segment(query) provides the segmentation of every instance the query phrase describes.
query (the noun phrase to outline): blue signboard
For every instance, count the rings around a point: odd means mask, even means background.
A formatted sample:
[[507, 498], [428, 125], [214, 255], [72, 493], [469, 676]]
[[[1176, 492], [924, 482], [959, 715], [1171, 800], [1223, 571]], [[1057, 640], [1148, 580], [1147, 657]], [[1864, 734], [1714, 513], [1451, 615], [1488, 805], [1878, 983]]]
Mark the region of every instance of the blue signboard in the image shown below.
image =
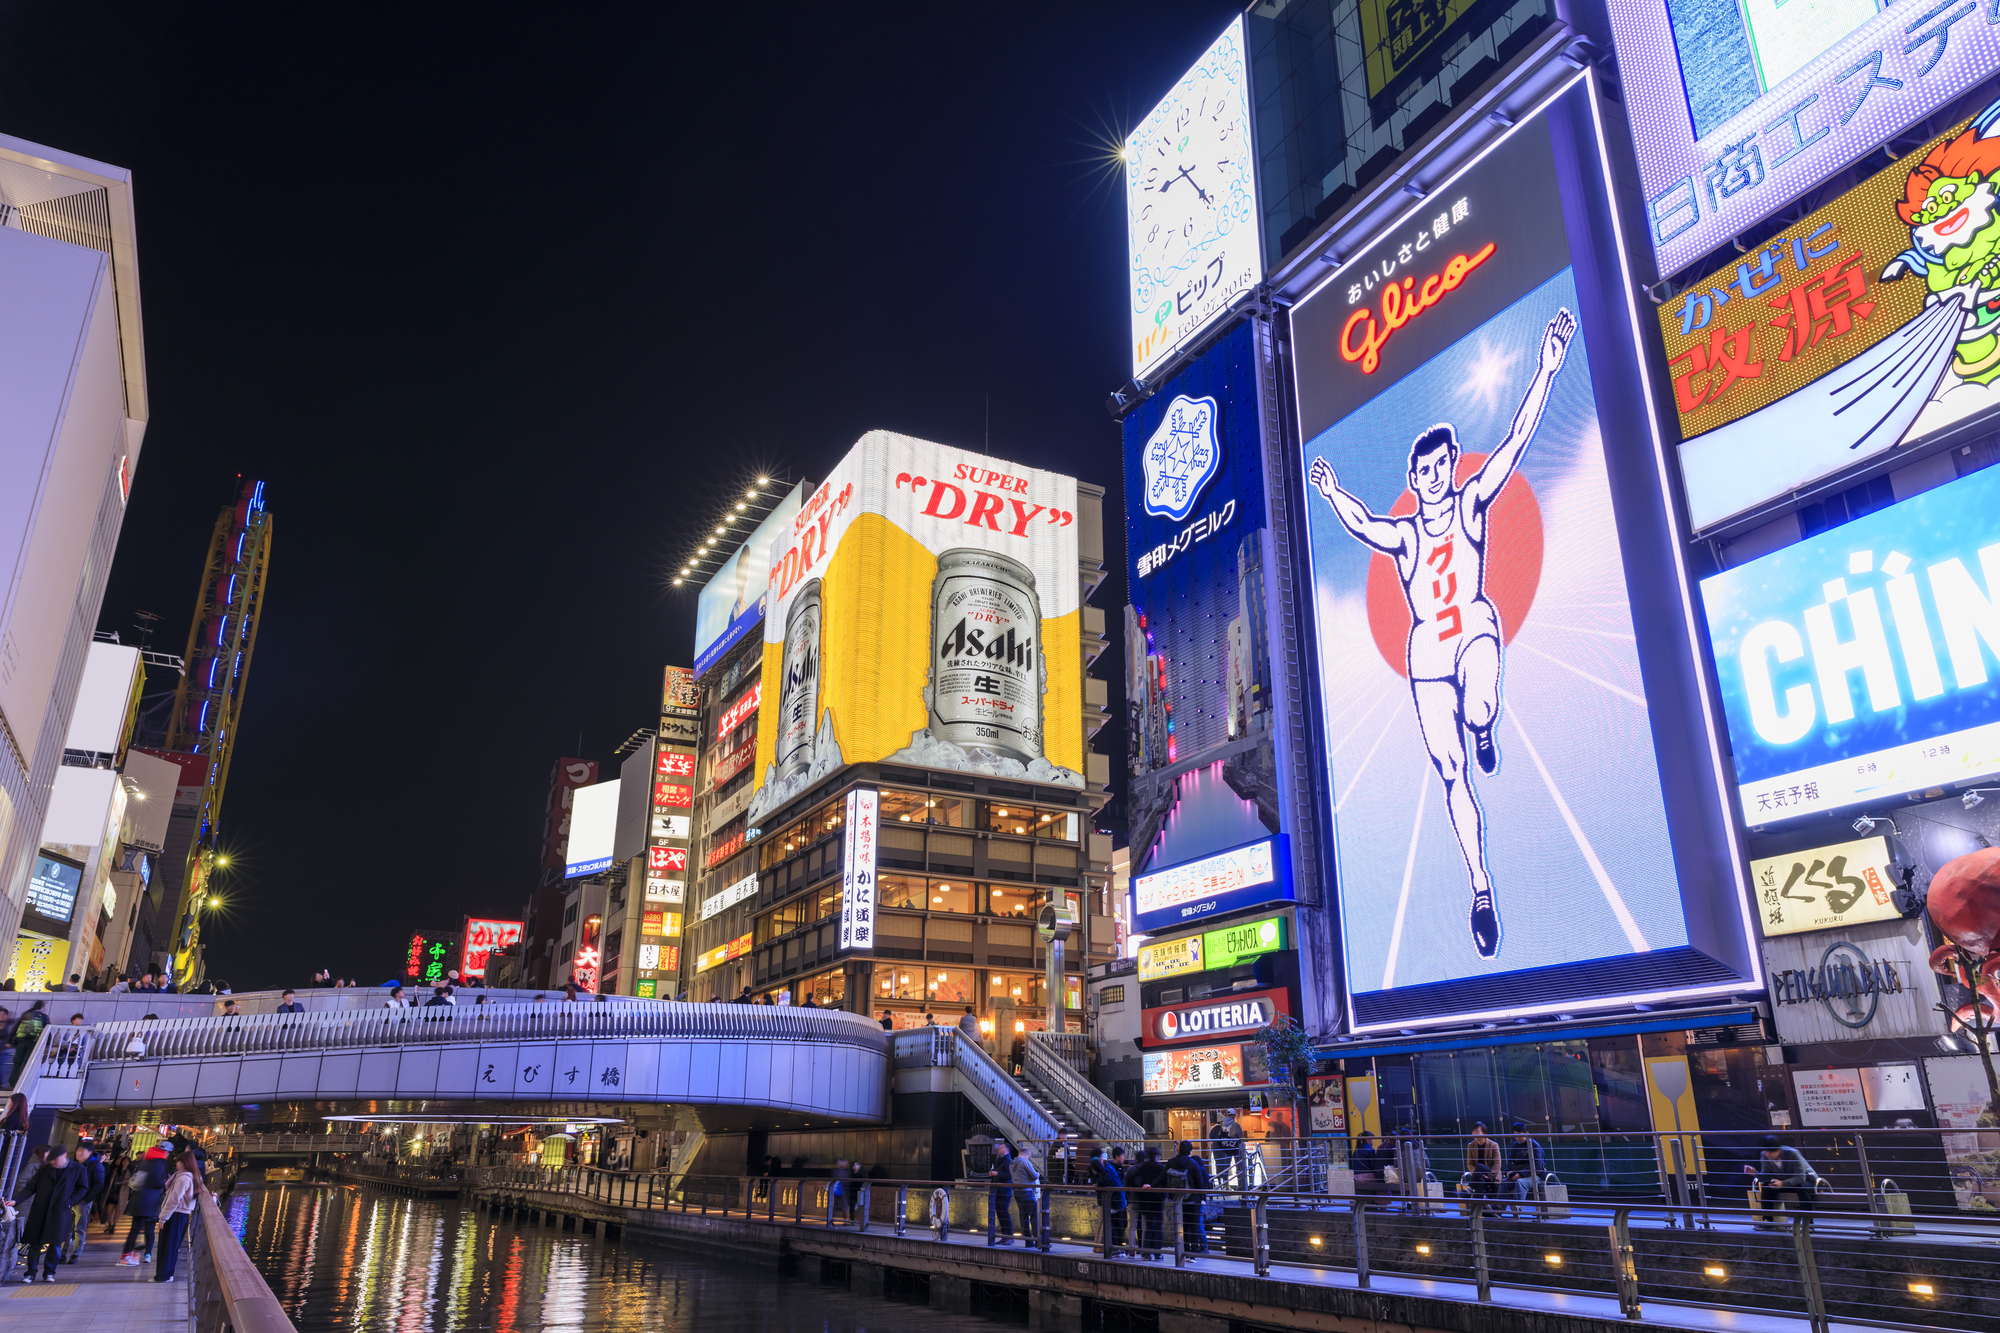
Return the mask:
[[2000, 769], [2000, 509], [2000, 469], [1991, 469], [1945, 485], [1702, 581], [1702, 592], [1731, 739], [1743, 815], [1752, 826], [1967, 781]]
[[1175, 927], [1270, 902], [1291, 900], [1295, 896], [1287, 837], [1278, 835], [1132, 878], [1134, 919], [1142, 934]]

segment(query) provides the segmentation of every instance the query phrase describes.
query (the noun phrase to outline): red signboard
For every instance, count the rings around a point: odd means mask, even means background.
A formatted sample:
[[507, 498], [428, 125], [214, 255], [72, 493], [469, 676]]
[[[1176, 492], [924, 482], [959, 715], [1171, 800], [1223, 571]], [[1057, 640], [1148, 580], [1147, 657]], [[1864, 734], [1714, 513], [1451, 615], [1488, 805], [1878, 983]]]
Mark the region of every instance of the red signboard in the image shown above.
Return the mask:
[[718, 724], [717, 739], [723, 738], [757, 712], [761, 699], [761, 680], [758, 680], [737, 700], [725, 710]]
[[1289, 1014], [1287, 987], [1242, 992], [1218, 992], [1200, 1000], [1145, 1009], [1142, 1013], [1141, 1044], [1146, 1047], [1249, 1038], [1271, 1023], [1274, 1014]]
[[657, 756], [656, 771], [659, 776], [689, 778], [693, 777], [695, 770], [695, 754], [690, 751], [661, 748]]
[[591, 785], [597, 781], [598, 762], [563, 757], [557, 761], [553, 770], [545, 823], [544, 848], [544, 867], [565, 868], [571, 810], [575, 788]]
[[754, 739], [728, 752], [716, 756], [711, 763], [711, 785], [719, 787], [742, 771], [753, 762], [757, 748]]
[[745, 832], [740, 829], [707, 851], [705, 859], [707, 868], [713, 868], [742, 849], [745, 838]]
[[691, 808], [693, 801], [693, 788], [691, 784], [676, 782], [663, 781], [655, 783], [653, 804], [657, 808]]
[[486, 973], [490, 953], [521, 941], [525, 924], [519, 921], [506, 921], [466, 918], [462, 932], [462, 950], [459, 971], [463, 978], [483, 978]]
[[653, 871], [672, 871], [685, 873], [687, 866], [687, 851], [685, 847], [657, 846], [649, 849], [649, 869]]

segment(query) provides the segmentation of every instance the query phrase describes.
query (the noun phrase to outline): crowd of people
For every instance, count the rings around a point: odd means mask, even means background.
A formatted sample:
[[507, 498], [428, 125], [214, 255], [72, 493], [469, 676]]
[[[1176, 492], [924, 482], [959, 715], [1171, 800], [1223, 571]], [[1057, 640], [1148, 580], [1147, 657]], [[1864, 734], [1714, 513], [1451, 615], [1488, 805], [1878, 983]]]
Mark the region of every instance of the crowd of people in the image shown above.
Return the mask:
[[[97, 1221], [106, 1236], [114, 1235], [121, 1219], [128, 1224], [120, 1262], [129, 1267], [153, 1264], [153, 1281], [173, 1282], [191, 1218], [206, 1188], [207, 1151], [179, 1130], [137, 1152], [128, 1133], [114, 1132], [101, 1141], [83, 1139], [73, 1148], [58, 1141], [30, 1151], [22, 1162], [6, 1207], [25, 1261], [16, 1272], [0, 1270], [0, 1281], [57, 1282], [59, 1266], [78, 1262], [88, 1226]], [[28, 1127], [25, 1097], [14, 1093], [0, 1130], [24, 1130]], [[11, 1270], [16, 1259], [11, 1247], [0, 1262]]]

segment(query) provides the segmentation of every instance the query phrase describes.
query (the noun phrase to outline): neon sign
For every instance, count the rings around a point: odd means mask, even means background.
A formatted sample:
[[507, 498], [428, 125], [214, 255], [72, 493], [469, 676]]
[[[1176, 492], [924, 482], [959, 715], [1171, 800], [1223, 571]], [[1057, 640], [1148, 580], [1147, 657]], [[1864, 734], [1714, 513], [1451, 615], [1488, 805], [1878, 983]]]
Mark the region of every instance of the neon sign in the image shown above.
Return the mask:
[[[1497, 250], [1497, 243], [1489, 242], [1471, 256], [1455, 255], [1440, 273], [1430, 276], [1418, 288], [1415, 277], [1405, 277], [1401, 284], [1390, 283], [1381, 294], [1381, 324], [1376, 323], [1374, 310], [1363, 306], [1349, 315], [1341, 330], [1339, 348], [1343, 361], [1360, 362], [1364, 374], [1373, 374], [1380, 366], [1380, 351], [1395, 331], [1439, 302], [1444, 294], [1456, 290], [1473, 270], [1486, 262]], [[1357, 325], [1364, 325], [1362, 346], [1353, 347], [1351, 337]]]

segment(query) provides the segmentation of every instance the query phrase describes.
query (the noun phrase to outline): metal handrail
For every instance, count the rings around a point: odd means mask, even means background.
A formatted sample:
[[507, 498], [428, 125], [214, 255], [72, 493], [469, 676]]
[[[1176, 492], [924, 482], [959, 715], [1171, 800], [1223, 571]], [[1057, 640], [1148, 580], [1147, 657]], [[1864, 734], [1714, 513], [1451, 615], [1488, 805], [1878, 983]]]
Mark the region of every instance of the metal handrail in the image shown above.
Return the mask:
[[194, 1333], [297, 1333], [272, 1290], [250, 1260], [216, 1204], [214, 1196], [205, 1189], [197, 1189], [197, 1206], [189, 1228], [193, 1262], [188, 1286], [190, 1318]]
[[954, 1028], [927, 1028], [893, 1034], [893, 1063], [896, 1068], [952, 1067], [974, 1084], [999, 1112], [1011, 1139], [1024, 1141], [1060, 1139], [1062, 1127], [1039, 1106], [1020, 1083], [1002, 1069], [976, 1042], [958, 1040], [961, 1034]]
[[[95, 1033], [99, 1060], [151, 1059], [424, 1044], [663, 1037], [689, 1039], [765, 1039], [841, 1044], [882, 1052], [887, 1034], [866, 1017], [839, 1011], [751, 1005], [632, 1001], [614, 1006], [576, 1003], [471, 1005], [113, 1022], [73, 1031]], [[143, 1051], [128, 1051], [134, 1035], [141, 1039]]]
[[1135, 1148], [1145, 1140], [1145, 1130], [1108, 1097], [1074, 1070], [1063, 1053], [1032, 1039], [1026, 1046], [1026, 1068], [1030, 1077], [1047, 1084], [1065, 1109], [1076, 1115], [1093, 1134], [1106, 1142]]

